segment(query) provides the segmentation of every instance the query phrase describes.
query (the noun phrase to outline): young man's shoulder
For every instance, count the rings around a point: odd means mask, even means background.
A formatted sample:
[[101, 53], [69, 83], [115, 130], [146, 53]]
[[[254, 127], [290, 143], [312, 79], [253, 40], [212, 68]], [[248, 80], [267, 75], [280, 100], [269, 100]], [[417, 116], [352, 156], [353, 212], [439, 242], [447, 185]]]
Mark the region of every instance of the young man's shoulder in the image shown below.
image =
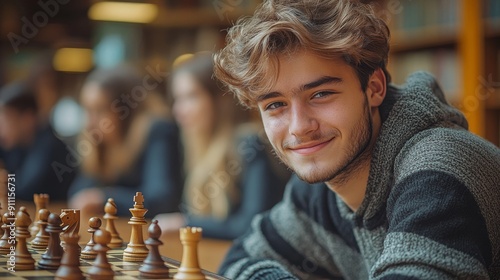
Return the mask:
[[416, 172], [423, 171], [441, 171], [449, 174], [460, 180], [479, 180], [483, 182], [495, 177], [500, 180], [500, 149], [489, 142], [477, 136], [462, 128], [440, 127], [425, 130], [417, 134], [406, 143], [396, 158], [394, 164], [394, 173], [396, 181], [404, 178]]

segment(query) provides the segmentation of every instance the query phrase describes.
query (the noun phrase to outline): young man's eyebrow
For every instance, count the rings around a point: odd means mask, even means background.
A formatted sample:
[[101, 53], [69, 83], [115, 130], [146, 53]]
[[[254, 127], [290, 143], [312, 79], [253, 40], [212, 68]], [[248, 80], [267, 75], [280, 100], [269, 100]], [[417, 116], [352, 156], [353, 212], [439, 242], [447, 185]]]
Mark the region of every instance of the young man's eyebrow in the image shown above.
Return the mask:
[[264, 94], [258, 96], [257, 98], [257, 102], [259, 102], [263, 101], [267, 99], [273, 98], [281, 96], [282, 95], [278, 92], [272, 92]]
[[300, 89], [300, 91], [305, 91], [320, 86], [324, 84], [337, 84], [342, 82], [343, 81], [342, 78], [329, 76], [324, 76], [316, 80], [301, 86]]
[[[298, 92], [305, 91], [320, 86], [324, 84], [337, 84], [343, 82], [342, 78], [329, 76], [324, 76], [314, 81], [308, 83], [301, 86], [300, 87]], [[275, 92], [271, 92], [260, 95], [257, 98], [257, 102], [259, 102], [263, 101], [267, 99], [278, 97], [282, 95], [281, 93], [274, 91]]]

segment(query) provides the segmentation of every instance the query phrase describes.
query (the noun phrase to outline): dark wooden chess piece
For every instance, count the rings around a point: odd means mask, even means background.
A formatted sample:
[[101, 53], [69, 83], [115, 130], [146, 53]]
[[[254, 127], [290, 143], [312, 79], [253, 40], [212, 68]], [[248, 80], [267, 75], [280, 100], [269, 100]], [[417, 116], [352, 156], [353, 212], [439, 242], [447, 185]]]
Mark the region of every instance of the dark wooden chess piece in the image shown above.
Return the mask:
[[49, 235], [47, 231], [46, 230], [48, 223], [48, 218], [50, 214], [49, 210], [45, 209], [40, 209], [38, 215], [39, 219], [38, 224], [38, 232], [35, 237], [31, 242], [31, 247], [36, 250], [46, 250], [49, 242]]
[[55, 279], [68, 280], [81, 280], [85, 279], [85, 278], [79, 266], [80, 266], [79, 255], [80, 247], [78, 244], [80, 237], [78, 234], [68, 233], [69, 234], [64, 233], [61, 236], [64, 241], [66, 245], [66, 249], [63, 255], [60, 266], [56, 272]]
[[[60, 217], [62, 222], [63, 231], [64, 233], [73, 234], [79, 234], [80, 222], [80, 210], [78, 209], [63, 209], [62, 208]], [[64, 250], [65, 246], [64, 241], [61, 241], [61, 245]]]
[[[4, 233], [4, 231], [3, 226], [0, 226], [0, 235], [1, 237]], [[3, 223], [0, 215], [0, 225], [3, 225]], [[0, 210], [4, 208], [1, 207], [1, 202], [0, 205]]]
[[91, 235], [90, 241], [88, 242], [84, 248], [81, 253], [81, 258], [84, 259], [92, 260], [96, 258], [97, 254], [97, 253], [93, 248], [95, 244], [94, 237], [95, 232], [99, 229], [102, 223], [101, 221], [102, 220], [97, 217], [93, 217], [89, 219], [89, 229], [87, 230]]
[[159, 246], [164, 244], [159, 239], [161, 235], [161, 230], [158, 225], [158, 221], [154, 220], [151, 224], [148, 229], [149, 238], [145, 242], [149, 249], [149, 253], [143, 264], [139, 269], [140, 273], [140, 276], [155, 279], [164, 279], [169, 277], [169, 269], [165, 264], [159, 252]]
[[114, 275], [114, 271], [112, 270], [111, 266], [108, 261], [106, 253], [110, 248], [106, 245], [111, 241], [111, 235], [108, 231], [99, 229], [94, 234], [94, 239], [97, 244], [94, 246], [94, 250], [97, 252], [97, 256], [92, 267], [88, 271], [89, 279], [112, 279]]
[[27, 245], [26, 239], [30, 238], [31, 235], [28, 229], [32, 221], [25, 207], [22, 205], [16, 215], [16, 219], [15, 223], [16, 229], [15, 228], [16, 237], [15, 262], [15, 269], [20, 271], [25, 270], [35, 270], [35, 261], [28, 250]]
[[132, 262], [137, 261], [144, 261], [148, 254], [148, 250], [144, 243], [142, 228], [143, 225], [147, 224], [147, 223], [144, 217], [145, 214], [148, 210], [144, 208], [143, 201], [144, 203], [144, 198], [141, 192], [136, 192], [136, 195], [134, 197], [134, 204], [133, 208], [128, 209], [132, 214], [132, 216], [128, 223], [132, 227], [131, 231], [130, 240], [123, 254], [123, 260]]
[[113, 198], [108, 198], [107, 203], [106, 203], [104, 208], [105, 214], [103, 218], [106, 220], [106, 224], [105, 229], [110, 232], [112, 238], [109, 244], [107, 245], [111, 248], [119, 248], [123, 246], [123, 240], [116, 229], [114, 222], [118, 217], [116, 216], [117, 212], [117, 208], [116, 203], [115, 203]]
[[38, 263], [38, 268], [43, 269], [49, 270], [53, 270], [57, 269], [60, 265], [61, 260], [63, 253], [63, 249], [60, 244], [60, 234], [63, 230], [61, 225], [62, 223], [60, 217], [54, 213], [50, 213], [48, 220], [48, 225], [46, 229], [50, 236], [49, 239], [49, 244], [47, 250], [41, 257], [41, 259]]
[[8, 254], [10, 251], [10, 247], [16, 245], [14, 244], [9, 244], [9, 236], [11, 236], [11, 231], [15, 228], [14, 224], [15, 216], [11, 216], [9, 212], [7, 212], [3, 214], [2, 219], [2, 227], [4, 231], [3, 235], [0, 239], [0, 254]]

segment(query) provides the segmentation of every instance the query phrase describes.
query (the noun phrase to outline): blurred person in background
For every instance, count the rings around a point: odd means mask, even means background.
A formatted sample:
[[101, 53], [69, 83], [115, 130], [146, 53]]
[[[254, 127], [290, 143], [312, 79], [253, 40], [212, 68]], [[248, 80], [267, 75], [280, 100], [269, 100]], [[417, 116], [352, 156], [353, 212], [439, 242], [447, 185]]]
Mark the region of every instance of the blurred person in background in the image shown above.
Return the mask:
[[258, 130], [250, 125], [238, 125], [245, 112], [236, 110], [235, 101], [231, 96], [223, 94], [218, 81], [212, 79], [213, 69], [212, 55], [208, 53], [199, 53], [174, 65], [170, 87], [173, 99], [173, 114], [180, 128], [184, 149], [184, 168], [186, 176], [185, 180], [182, 213], [161, 214], [155, 217], [164, 232], [175, 231], [185, 225], [202, 227], [204, 236], [225, 239], [233, 239], [244, 233], [255, 215], [269, 209], [281, 199], [285, 184], [289, 176], [284, 166], [279, 166], [274, 157], [268, 153], [270, 149], [262, 141], [258, 135]]
[[[76, 172], [66, 172], [60, 175], [54, 168], [54, 164], [65, 162], [68, 152], [64, 143], [55, 136], [51, 126], [47, 123], [42, 124], [39, 120], [39, 106], [32, 87], [26, 81], [20, 81], [8, 85], [1, 89], [0, 94], [0, 160], [4, 169], [2, 173], [8, 172], [15, 175], [15, 198], [19, 200], [32, 200], [35, 193], [48, 193], [52, 201], [64, 200], [69, 186], [73, 180]], [[2, 198], [6, 195], [6, 189], [2, 187]]]
[[164, 112], [153, 109], [163, 102], [156, 93], [146, 90], [154, 82], [142, 77], [133, 69], [126, 67], [104, 70], [96, 70], [89, 75], [83, 86], [80, 99], [87, 116], [85, 128], [77, 144], [82, 147], [87, 143], [88, 150], [81, 147], [82, 159], [81, 172], [69, 191], [69, 206], [92, 213], [102, 212], [107, 198], [113, 198], [118, 208], [118, 216], [130, 216], [128, 209], [132, 206], [135, 193], [139, 191], [143, 193], [145, 207], [149, 210], [146, 215], [154, 215], [160, 212], [169, 212], [177, 210], [182, 192], [178, 132], [174, 123], [166, 119]]
[[36, 59], [32, 65], [27, 79], [32, 86], [35, 99], [38, 106], [38, 112], [37, 114], [41, 126], [48, 125], [54, 108], [62, 96], [62, 86], [65, 80], [62, 72], [56, 71], [52, 65], [54, 54], [48, 51], [46, 52], [42, 52]]

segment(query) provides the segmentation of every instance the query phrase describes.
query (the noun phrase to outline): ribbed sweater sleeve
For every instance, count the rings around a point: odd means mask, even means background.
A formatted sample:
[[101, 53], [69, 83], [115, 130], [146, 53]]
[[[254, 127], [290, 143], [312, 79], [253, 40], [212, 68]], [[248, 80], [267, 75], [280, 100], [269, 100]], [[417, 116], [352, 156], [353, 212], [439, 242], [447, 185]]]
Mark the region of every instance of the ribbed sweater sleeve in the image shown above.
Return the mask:
[[[397, 166], [396, 183], [393, 187], [387, 203], [388, 228], [382, 254], [372, 268], [372, 277], [378, 279], [489, 279], [488, 269], [492, 262], [493, 253], [489, 234], [490, 222], [485, 214], [484, 201], [494, 201], [500, 179], [498, 175], [499, 154], [491, 153], [489, 144], [476, 141], [474, 146], [471, 145], [470, 136], [462, 131], [441, 128], [433, 129], [416, 136], [402, 152], [396, 161]], [[489, 199], [480, 198], [489, 194]]]

